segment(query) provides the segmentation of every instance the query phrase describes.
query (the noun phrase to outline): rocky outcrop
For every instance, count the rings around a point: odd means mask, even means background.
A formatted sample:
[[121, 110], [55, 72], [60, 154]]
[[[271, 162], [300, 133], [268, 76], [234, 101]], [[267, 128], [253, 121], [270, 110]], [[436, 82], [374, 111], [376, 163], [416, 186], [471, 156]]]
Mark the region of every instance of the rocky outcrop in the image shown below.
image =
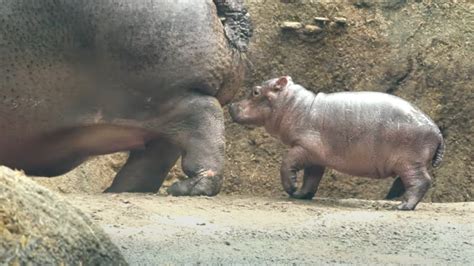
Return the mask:
[[232, 46], [241, 52], [246, 52], [248, 48], [249, 41], [251, 37], [253, 32], [252, 24], [247, 10], [244, 4], [244, 0], [214, 0], [217, 10], [220, 19], [224, 27], [225, 32], [226, 36], [229, 41], [230, 45]]
[[80, 211], [58, 196], [37, 184], [19, 172], [0, 166], [0, 264], [15, 265], [123, 265], [127, 264], [117, 248], [100, 228], [96, 226]]

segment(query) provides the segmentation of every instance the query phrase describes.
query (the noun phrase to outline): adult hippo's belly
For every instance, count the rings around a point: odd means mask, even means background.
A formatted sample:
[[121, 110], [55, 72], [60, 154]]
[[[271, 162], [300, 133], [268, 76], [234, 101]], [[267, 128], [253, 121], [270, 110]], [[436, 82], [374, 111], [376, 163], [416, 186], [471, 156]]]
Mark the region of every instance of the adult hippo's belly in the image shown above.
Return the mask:
[[[247, 13], [240, 0], [222, 2], [185, 0], [129, 0], [29, 1], [3, 0], [0, 7], [0, 164], [22, 169], [29, 175], [54, 176], [67, 172], [83, 162], [87, 157], [121, 151], [130, 151], [129, 158], [106, 192], [152, 192], [158, 190], [170, 169], [181, 155], [183, 171], [190, 177], [173, 185], [168, 191], [174, 195], [216, 195], [221, 188], [224, 157], [224, 125], [221, 105], [227, 103], [241, 85], [243, 78], [242, 54], [250, 36], [250, 29], [234, 25], [250, 26]], [[229, 38], [229, 34], [242, 37], [238, 39]], [[233, 13], [230, 19], [219, 18]]]

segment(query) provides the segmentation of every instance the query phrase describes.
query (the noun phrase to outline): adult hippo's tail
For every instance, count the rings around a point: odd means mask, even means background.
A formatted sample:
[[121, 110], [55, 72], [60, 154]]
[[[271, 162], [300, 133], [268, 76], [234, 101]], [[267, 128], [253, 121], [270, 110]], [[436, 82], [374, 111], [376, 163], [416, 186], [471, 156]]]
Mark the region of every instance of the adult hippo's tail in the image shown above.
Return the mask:
[[438, 167], [441, 163], [444, 155], [445, 149], [445, 145], [444, 140], [441, 135], [441, 141], [437, 148], [437, 149], [434, 156], [432, 160], [432, 166], [434, 167]]
[[252, 25], [249, 13], [245, 7], [243, 0], [213, 0], [214, 4], [216, 5], [217, 13], [223, 26], [224, 32], [229, 45], [233, 51], [232, 69], [219, 90], [216, 96], [219, 101], [222, 105], [229, 103], [237, 92], [242, 87], [245, 74], [251, 64], [246, 55], [250, 39], [253, 33]]

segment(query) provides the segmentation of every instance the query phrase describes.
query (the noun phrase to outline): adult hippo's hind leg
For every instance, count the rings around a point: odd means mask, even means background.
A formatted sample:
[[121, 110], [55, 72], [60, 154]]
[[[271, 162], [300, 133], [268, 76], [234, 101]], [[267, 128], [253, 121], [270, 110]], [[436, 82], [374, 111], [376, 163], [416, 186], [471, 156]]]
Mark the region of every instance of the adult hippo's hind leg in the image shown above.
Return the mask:
[[103, 192], [157, 192], [161, 186], [168, 173], [175, 163], [180, 155], [180, 151], [177, 146], [164, 139], [158, 139], [148, 142], [144, 150], [137, 150], [131, 151], [128, 160], [116, 176], [111, 186]]
[[187, 100], [183, 101], [178, 108], [186, 108], [186, 112], [180, 115], [179, 123], [173, 126], [170, 136], [175, 142], [179, 143], [183, 152], [182, 163], [183, 170], [189, 178], [175, 183], [168, 189], [168, 193], [174, 196], [198, 196], [200, 195], [213, 196], [219, 193], [222, 184], [225, 146], [224, 125], [224, 117], [222, 108], [216, 98], [208, 96], [199, 95]]

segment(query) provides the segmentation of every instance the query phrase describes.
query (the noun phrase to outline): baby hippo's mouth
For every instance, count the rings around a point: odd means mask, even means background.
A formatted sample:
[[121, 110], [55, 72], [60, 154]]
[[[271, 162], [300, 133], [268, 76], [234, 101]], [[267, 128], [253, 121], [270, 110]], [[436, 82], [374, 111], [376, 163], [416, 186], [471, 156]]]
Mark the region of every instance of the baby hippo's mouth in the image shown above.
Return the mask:
[[229, 106], [229, 112], [231, 117], [233, 121], [234, 122], [239, 123], [241, 120], [240, 115], [239, 117], [240, 109], [240, 108], [238, 104], [236, 103], [231, 103]]
[[233, 122], [243, 125], [252, 127], [260, 125], [256, 119], [249, 110], [248, 106], [247, 108], [245, 102], [237, 102], [229, 105], [229, 112]]

